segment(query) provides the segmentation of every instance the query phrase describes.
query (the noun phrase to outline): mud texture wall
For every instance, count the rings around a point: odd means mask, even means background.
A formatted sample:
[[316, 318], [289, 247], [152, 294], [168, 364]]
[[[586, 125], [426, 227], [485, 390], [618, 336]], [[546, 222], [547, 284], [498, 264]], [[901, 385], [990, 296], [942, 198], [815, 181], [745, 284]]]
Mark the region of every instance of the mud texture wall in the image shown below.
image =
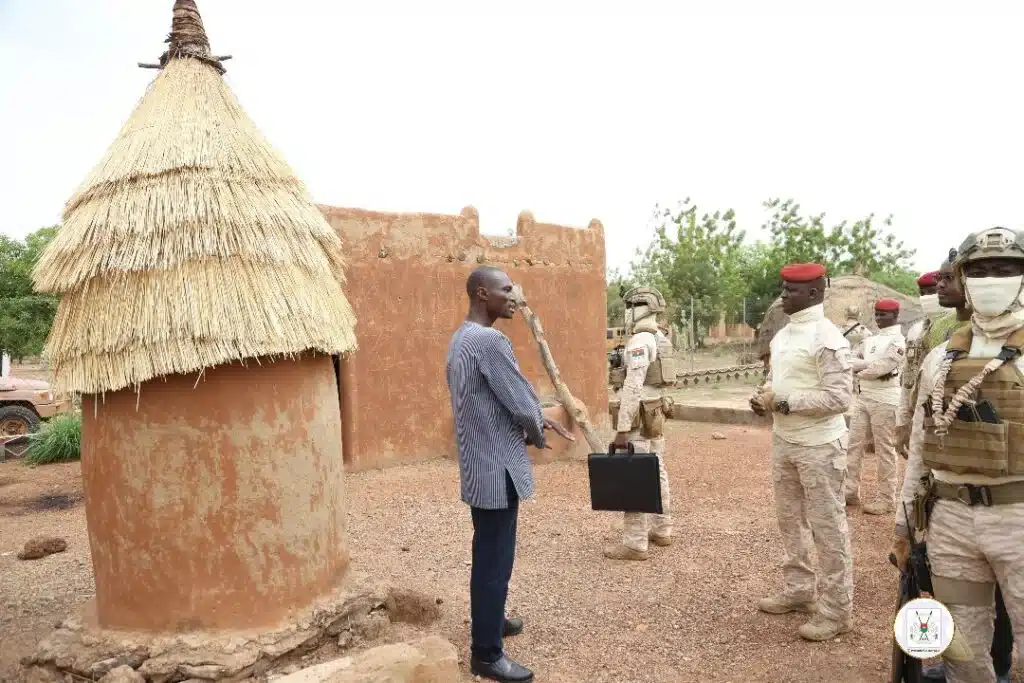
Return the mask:
[[83, 398], [82, 467], [91, 555], [96, 576], [96, 612], [100, 627], [154, 631], [251, 628], [274, 625], [294, 609], [303, 609], [338, 585], [348, 565], [338, 385], [331, 357], [324, 355], [219, 366], [198, 374], [169, 376], [144, 383], [138, 396], [132, 389]]
[[[355, 470], [456, 454], [445, 367], [449, 338], [463, 321], [468, 308], [465, 281], [475, 266], [486, 264], [503, 268], [523, 289], [531, 308], [539, 315], [563, 379], [577, 398], [585, 403], [596, 425], [607, 426], [605, 259], [603, 226], [595, 219], [584, 229], [537, 223], [528, 211], [520, 214], [515, 236], [481, 236], [477, 211], [469, 206], [458, 215], [377, 213], [365, 210], [320, 206], [328, 220], [342, 238], [347, 261], [345, 290], [356, 311], [359, 349], [342, 362], [341, 382], [345, 466]], [[555, 405], [554, 394], [536, 347], [520, 314], [496, 325], [511, 339], [522, 370], [546, 404]], [[552, 437], [553, 450], [530, 453], [541, 461], [587, 448], [577, 429], [577, 445], [569, 449], [561, 439]], [[559, 407], [548, 411], [549, 415], [566, 419]]]

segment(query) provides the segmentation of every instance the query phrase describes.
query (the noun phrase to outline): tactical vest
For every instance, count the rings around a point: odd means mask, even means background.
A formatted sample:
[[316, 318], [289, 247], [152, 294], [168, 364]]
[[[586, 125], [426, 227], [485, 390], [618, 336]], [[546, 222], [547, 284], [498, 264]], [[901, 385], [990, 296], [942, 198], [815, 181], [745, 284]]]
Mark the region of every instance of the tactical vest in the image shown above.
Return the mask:
[[[648, 366], [644, 381], [644, 386], [661, 387], [675, 384], [677, 372], [677, 367], [674, 348], [668, 338], [660, 334], [655, 334], [657, 354], [656, 360]], [[620, 366], [610, 370], [609, 382], [616, 392], [623, 387], [626, 375], [625, 358], [621, 357]], [[622, 354], [626, 353], [623, 348]]]
[[[932, 469], [994, 477], [1024, 475], [1024, 375], [1018, 370], [1015, 361], [1024, 351], [1024, 328], [1011, 335], [1004, 345], [1000, 357], [1007, 360], [985, 378], [976, 391], [962, 407], [944, 435], [936, 435], [930, 396], [919, 397], [925, 404], [922, 456], [925, 465]], [[992, 358], [968, 358], [974, 332], [969, 326], [955, 331], [948, 345], [946, 359], [953, 359], [943, 387], [943, 405], [948, 406], [956, 392], [981, 372]], [[978, 418], [975, 405], [986, 399], [994, 409], [999, 423], [985, 422]], [[969, 421], [959, 419], [966, 414], [975, 418]]]
[[[631, 427], [631, 431], [639, 431], [642, 437], [648, 439], [663, 438], [663, 429], [666, 416], [671, 414], [674, 401], [665, 395], [654, 398], [641, 399]], [[674, 384], [676, 379], [676, 364], [675, 351], [669, 339], [663, 335], [655, 333], [657, 354], [656, 360], [649, 365], [644, 380], [644, 386], [659, 388]], [[616, 392], [622, 388], [626, 377], [625, 358], [623, 358], [623, 365], [611, 370], [611, 383]], [[618, 414], [622, 402], [617, 396], [609, 400], [609, 413], [613, 430], [618, 431]]]

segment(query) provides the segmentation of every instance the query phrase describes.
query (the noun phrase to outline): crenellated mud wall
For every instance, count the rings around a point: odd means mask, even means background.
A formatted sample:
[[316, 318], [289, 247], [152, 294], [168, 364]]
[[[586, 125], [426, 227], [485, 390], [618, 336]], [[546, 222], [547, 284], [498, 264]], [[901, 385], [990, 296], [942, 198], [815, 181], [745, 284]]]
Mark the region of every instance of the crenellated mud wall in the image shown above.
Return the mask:
[[[453, 429], [444, 364], [450, 337], [467, 312], [466, 277], [479, 264], [498, 265], [522, 286], [532, 308], [540, 316], [558, 367], [574, 395], [585, 403], [596, 425], [607, 425], [605, 259], [603, 226], [595, 219], [584, 229], [538, 223], [528, 211], [520, 214], [515, 236], [481, 236], [477, 210], [467, 206], [459, 215], [399, 214], [324, 206], [319, 207], [342, 238], [347, 261], [345, 290], [356, 311], [359, 350], [341, 363], [343, 454], [348, 469], [357, 470], [455, 454]], [[523, 372], [546, 403], [554, 404], [554, 394], [535, 345], [520, 315], [496, 325], [511, 338]], [[559, 457], [571, 450], [556, 436], [551, 450], [533, 457]], [[577, 429], [577, 449], [587, 447]], [[549, 412], [565, 420], [560, 407]]]

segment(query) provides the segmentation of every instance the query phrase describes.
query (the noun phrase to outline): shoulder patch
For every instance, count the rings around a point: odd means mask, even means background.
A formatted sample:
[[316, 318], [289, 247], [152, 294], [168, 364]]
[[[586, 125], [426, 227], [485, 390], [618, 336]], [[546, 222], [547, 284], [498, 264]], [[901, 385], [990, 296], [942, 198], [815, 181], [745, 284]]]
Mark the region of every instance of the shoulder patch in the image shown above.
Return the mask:
[[641, 347], [632, 350], [630, 354], [633, 358], [642, 357], [646, 357], [646, 350]]

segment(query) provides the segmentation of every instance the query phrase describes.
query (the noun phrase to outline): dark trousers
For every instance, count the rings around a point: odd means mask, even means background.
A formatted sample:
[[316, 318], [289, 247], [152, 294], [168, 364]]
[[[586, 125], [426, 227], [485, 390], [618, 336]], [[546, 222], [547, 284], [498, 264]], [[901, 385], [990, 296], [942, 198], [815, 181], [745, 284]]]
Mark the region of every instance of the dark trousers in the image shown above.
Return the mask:
[[514, 562], [519, 499], [510, 476], [506, 472], [506, 483], [508, 490], [508, 508], [494, 510], [471, 507], [474, 530], [472, 546], [472, 562], [470, 586], [471, 616], [471, 651], [474, 656], [485, 662], [498, 661], [503, 655], [503, 641], [506, 599]]
[[1009, 672], [1012, 662], [1013, 634], [1010, 620], [1002, 597], [1001, 590], [997, 583], [996, 592], [996, 613], [994, 625], [994, 631], [991, 652], [994, 670], [997, 675], [1003, 675]]

